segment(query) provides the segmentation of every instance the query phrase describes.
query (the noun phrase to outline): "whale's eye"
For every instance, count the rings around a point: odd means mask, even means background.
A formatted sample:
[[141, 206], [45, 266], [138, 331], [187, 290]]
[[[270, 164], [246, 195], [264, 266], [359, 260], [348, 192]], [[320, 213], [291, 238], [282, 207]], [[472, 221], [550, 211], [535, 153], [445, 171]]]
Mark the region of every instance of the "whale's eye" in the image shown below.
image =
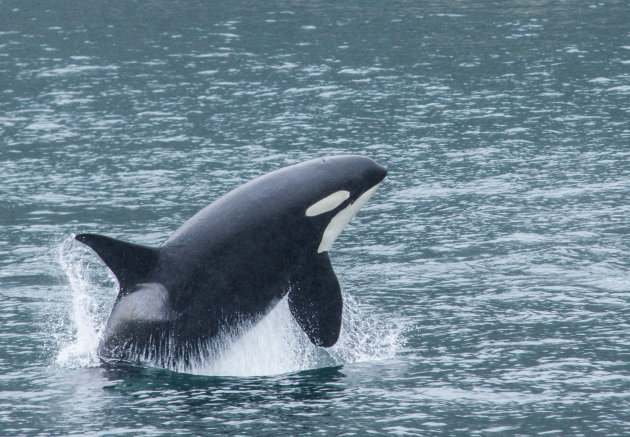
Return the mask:
[[311, 217], [319, 215], [330, 211], [334, 209], [350, 197], [350, 192], [344, 190], [340, 190], [329, 195], [318, 201], [306, 209], [306, 216]]

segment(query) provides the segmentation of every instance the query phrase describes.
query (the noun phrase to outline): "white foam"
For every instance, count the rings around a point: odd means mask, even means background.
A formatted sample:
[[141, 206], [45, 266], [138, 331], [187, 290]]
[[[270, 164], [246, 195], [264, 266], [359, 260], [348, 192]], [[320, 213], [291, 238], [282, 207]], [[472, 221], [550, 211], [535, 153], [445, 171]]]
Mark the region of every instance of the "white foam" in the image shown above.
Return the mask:
[[191, 373], [203, 375], [238, 376], [272, 375], [359, 362], [392, 358], [400, 348], [402, 327], [385, 323], [362, 312], [355, 299], [345, 294], [343, 320], [339, 341], [332, 348], [323, 348], [313, 345], [291, 315], [286, 296], [270, 312], [257, 323], [249, 326], [243, 324], [235, 334], [225, 337], [211, 347], [211, 358], [192, 365], [186, 369], [177, 369]]

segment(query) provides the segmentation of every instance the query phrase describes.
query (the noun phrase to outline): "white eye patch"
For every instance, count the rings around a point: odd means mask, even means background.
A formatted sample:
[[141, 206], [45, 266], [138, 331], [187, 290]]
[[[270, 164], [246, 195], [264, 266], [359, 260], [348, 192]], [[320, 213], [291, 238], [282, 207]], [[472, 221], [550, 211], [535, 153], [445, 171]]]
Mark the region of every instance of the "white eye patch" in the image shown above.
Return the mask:
[[344, 190], [340, 190], [329, 195], [310, 206], [306, 211], [306, 216], [311, 217], [319, 215], [330, 211], [334, 209], [350, 197], [350, 192]]

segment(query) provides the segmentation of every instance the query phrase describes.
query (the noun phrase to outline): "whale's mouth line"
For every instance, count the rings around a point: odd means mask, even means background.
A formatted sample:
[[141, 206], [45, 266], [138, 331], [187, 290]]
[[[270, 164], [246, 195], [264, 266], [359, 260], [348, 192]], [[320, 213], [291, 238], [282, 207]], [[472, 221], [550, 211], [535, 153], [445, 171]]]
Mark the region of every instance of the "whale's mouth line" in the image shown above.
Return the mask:
[[345, 227], [372, 196], [382, 182], [380, 182], [367, 190], [353, 202], [351, 203], [333, 217], [324, 231], [317, 252], [320, 253], [329, 251], [332, 245]]

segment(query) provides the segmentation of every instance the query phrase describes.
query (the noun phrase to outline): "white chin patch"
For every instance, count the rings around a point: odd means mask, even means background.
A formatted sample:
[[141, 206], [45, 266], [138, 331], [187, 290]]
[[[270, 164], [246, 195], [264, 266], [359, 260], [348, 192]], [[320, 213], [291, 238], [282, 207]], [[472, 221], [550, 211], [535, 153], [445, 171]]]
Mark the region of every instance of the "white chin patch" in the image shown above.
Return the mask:
[[318, 248], [318, 253], [329, 251], [330, 248], [336, 239], [340, 234], [344, 228], [349, 222], [358, 212], [374, 193], [381, 183], [379, 183], [362, 194], [355, 202], [351, 204], [334, 216], [324, 231], [321, 242]]
[[311, 217], [319, 215], [330, 211], [334, 209], [350, 197], [350, 193], [344, 190], [340, 190], [331, 194], [312, 205], [306, 210], [306, 216]]

